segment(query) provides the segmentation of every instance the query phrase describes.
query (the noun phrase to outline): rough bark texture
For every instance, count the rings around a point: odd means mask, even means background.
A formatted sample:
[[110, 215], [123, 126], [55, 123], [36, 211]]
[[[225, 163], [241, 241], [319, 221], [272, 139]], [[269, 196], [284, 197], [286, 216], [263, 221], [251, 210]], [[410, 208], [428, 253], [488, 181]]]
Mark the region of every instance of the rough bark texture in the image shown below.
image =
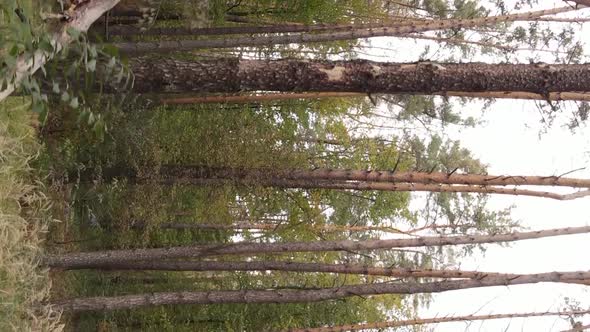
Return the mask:
[[552, 229], [528, 232], [516, 232], [507, 234], [487, 235], [439, 236], [399, 239], [355, 241], [351, 240], [306, 242], [268, 243], [258, 243], [240, 242], [231, 244], [219, 245], [185, 246], [177, 247], [99, 251], [95, 252], [83, 252], [48, 256], [43, 260], [42, 264], [50, 267], [66, 269], [74, 269], [91, 268], [98, 265], [121, 263], [143, 260], [172, 259], [181, 258], [195, 258], [219, 255], [255, 255], [280, 252], [308, 252], [331, 251], [356, 251], [413, 247], [506, 242], [555, 236], [585, 233], [590, 232], [590, 226]]
[[152, 260], [140, 262], [130, 262], [118, 264], [108, 264], [96, 266], [93, 269], [108, 270], [148, 270], [171, 271], [277, 271], [300, 272], [312, 272], [369, 275], [402, 278], [444, 278], [475, 279], [482, 280], [488, 278], [517, 278], [522, 276], [518, 274], [514, 274], [474, 271], [450, 270], [418, 269], [394, 268], [375, 267], [366, 265], [346, 264], [330, 264], [272, 261], [250, 261], [246, 262], [236, 261], [156, 261]]
[[[192, 35], [196, 36], [213, 35], [246, 34], [279, 33], [309, 32], [326, 31], [352, 31], [358, 29], [369, 29], [391, 27], [410, 25], [406, 22], [397, 22], [385, 24], [381, 23], [361, 24], [318, 24], [314, 25], [292, 24], [271, 25], [259, 26], [243, 26], [221, 27], [194, 28], [182, 27], [153, 27], [143, 30], [139, 27], [122, 25], [110, 27], [110, 35], [127, 36], [147, 35], [152, 36], [162, 36], [166, 35], [173, 36], [181, 36]], [[133, 15], [123, 15], [127, 17]]]
[[458, 19], [423, 21], [408, 25], [378, 27], [353, 29], [348, 31], [340, 31], [312, 34], [306, 33], [286, 35], [229, 38], [200, 40], [168, 40], [149, 42], [124, 42], [114, 43], [122, 52], [139, 54], [156, 52], [187, 51], [202, 48], [222, 48], [245, 47], [298, 43], [319, 42], [347, 40], [383, 36], [399, 36], [436, 30], [451, 29], [458, 29], [493, 25], [499, 23], [533, 19], [541, 16], [577, 10], [572, 5], [553, 9], [507, 15], [470, 19]]
[[327, 169], [321, 169], [313, 171], [301, 170], [218, 168], [194, 166], [173, 166], [161, 166], [159, 177], [148, 179], [138, 178], [134, 171], [130, 169], [113, 168], [104, 170], [102, 179], [109, 180], [119, 177], [125, 177], [134, 183], [140, 183], [146, 181], [156, 181], [162, 184], [169, 185], [189, 184], [194, 185], [217, 185], [230, 181], [236, 184], [285, 188], [316, 189], [396, 191], [405, 192], [419, 191], [434, 192], [459, 192], [530, 196], [560, 200], [570, 200], [590, 195], [590, 190], [585, 190], [563, 195], [545, 191], [537, 191], [525, 189], [495, 187], [488, 184], [494, 183], [500, 186], [512, 184], [549, 185], [553, 183], [561, 185], [569, 185], [588, 186], [588, 180], [561, 178], [556, 176], [550, 177], [487, 176], [475, 175], [451, 175], [444, 173], [400, 172]]
[[212, 96], [184, 97], [173, 97], [169, 96], [158, 101], [162, 103], [162, 104], [171, 105], [196, 104], [209, 103], [247, 103], [263, 101], [288, 100], [297, 99], [345, 98], [346, 97], [363, 97], [367, 95], [364, 93], [351, 93], [329, 92], [321, 92], [317, 93], [281, 93], [269, 94], [247, 95], [230, 95]]
[[427, 318], [419, 318], [407, 320], [380, 322], [361, 324], [355, 324], [312, 328], [290, 329], [285, 332], [343, 332], [348, 331], [371, 330], [384, 329], [396, 327], [443, 323], [448, 322], [467, 322], [479, 320], [487, 320], [513, 318], [541, 317], [546, 316], [560, 316], [565, 317], [577, 315], [583, 315], [590, 314], [590, 310], [579, 310], [575, 311], [556, 311], [538, 312], [518, 313], [500, 314], [478, 315], [454, 316]]
[[[209, 230], [278, 230], [291, 227], [294, 227], [287, 223], [280, 223], [282, 222], [286, 222], [286, 220], [272, 220], [278, 223], [262, 223], [242, 222], [231, 224], [202, 224], [197, 222], [191, 223], [179, 223], [173, 222], [159, 224], [155, 226], [163, 229], [184, 230], [196, 229]], [[382, 226], [355, 226], [325, 225], [319, 225], [311, 224], [305, 226], [318, 231], [334, 232], [359, 231], [378, 231], [395, 233], [399, 234], [408, 233], [392, 227]], [[145, 228], [146, 224], [141, 221], [135, 221], [132, 225], [133, 228]], [[264, 220], [256, 220], [260, 222]]]
[[53, 303], [56, 309], [71, 312], [77, 312], [99, 310], [116, 310], [160, 305], [175, 304], [255, 303], [291, 303], [314, 302], [339, 299], [354, 296], [366, 296], [384, 294], [403, 294], [436, 293], [452, 290], [496, 286], [500, 286], [546, 282], [568, 282], [574, 280], [590, 280], [590, 272], [571, 272], [567, 273], [553, 272], [547, 273], [525, 275], [515, 278], [505, 278], [499, 277], [480, 280], [462, 280], [420, 283], [411, 282], [403, 283], [381, 283], [357, 285], [347, 285], [334, 288], [326, 288], [302, 290], [248, 290], [226, 291], [190, 292], [168, 292], [108, 297], [100, 297], [82, 298], [59, 301]]
[[242, 179], [256, 181], [269, 177], [292, 180], [304, 179], [309, 180], [330, 180], [384, 182], [399, 183], [444, 184], [509, 186], [515, 185], [560, 186], [590, 188], [590, 179], [568, 178], [557, 176], [492, 175], [465, 174], [436, 172], [403, 172], [383, 170], [358, 170], [322, 168], [312, 170], [298, 169], [249, 168], [210, 167], [194, 166], [180, 166], [172, 165], [162, 167], [161, 173], [177, 178], [207, 178]]
[[397, 94], [443, 94], [447, 91], [480, 92], [522, 92], [538, 94], [549, 97], [551, 92], [590, 91], [590, 65], [582, 64], [558, 65], [534, 64], [439, 63], [382, 63], [363, 60], [342, 61], [253, 60], [223, 59], [200, 61], [140, 58], [131, 61], [131, 69], [136, 75], [134, 91], [140, 93], [161, 92], [176, 93], [205, 92], [233, 93], [246, 91], [317, 92], [351, 92]]
[[[318, 92], [320, 93], [272, 93], [252, 95], [230, 95], [208, 96], [180, 96], [176, 97], [168, 96], [160, 99], [159, 102], [166, 105], [178, 105], [210, 103], [248, 103], [260, 101], [288, 100], [295, 99], [326, 98], [361, 97], [367, 96], [367, 93]], [[447, 91], [438, 95], [449, 97], [484, 98], [515, 99], [560, 101], [567, 100], [590, 101], [590, 94], [582, 92], [565, 92], [551, 93], [544, 95], [532, 93], [520, 92], [467, 92]]]

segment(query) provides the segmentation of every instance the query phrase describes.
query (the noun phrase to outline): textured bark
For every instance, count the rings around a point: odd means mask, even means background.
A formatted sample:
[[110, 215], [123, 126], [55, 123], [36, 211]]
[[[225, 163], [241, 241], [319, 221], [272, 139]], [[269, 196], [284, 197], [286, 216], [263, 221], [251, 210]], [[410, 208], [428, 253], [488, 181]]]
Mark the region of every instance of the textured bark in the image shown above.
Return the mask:
[[133, 26], [113, 26], [110, 30], [111, 35], [128, 36], [144, 35], [149, 36], [188, 36], [192, 35], [196, 36], [213, 35], [248, 34], [277, 33], [311, 32], [324, 31], [352, 31], [358, 29], [369, 29], [390, 27], [403, 26], [407, 26], [408, 22], [398, 22], [385, 24], [381, 23], [361, 24], [318, 24], [314, 25], [290, 24], [255, 26], [216, 27], [200, 28], [178, 27], [154, 27], [146, 30]]
[[247, 103], [263, 101], [288, 100], [297, 99], [344, 98], [345, 97], [363, 97], [368, 94], [362, 93], [352, 93], [330, 92], [322, 92], [318, 93], [291, 93], [269, 94], [247, 95], [232, 95], [210, 96], [186, 97], [178, 97], [172, 98], [169, 96], [159, 101], [163, 104], [170, 105], [196, 104], [207, 103]]
[[[141, 183], [147, 181], [155, 181], [165, 185], [178, 185], [182, 184], [201, 185], [216, 185], [228, 182], [244, 185], [286, 188], [315, 189], [398, 191], [402, 192], [454, 192], [517, 195], [564, 200], [572, 200], [590, 195], [590, 190], [585, 190], [563, 195], [550, 192], [515, 188], [504, 188], [496, 186], [517, 185], [553, 185], [585, 187], [590, 186], [590, 181], [582, 179], [561, 178], [556, 176], [549, 177], [527, 176], [488, 176], [439, 173], [376, 171], [331, 169], [305, 170], [247, 169], [237, 168], [221, 168], [193, 166], [172, 166], [161, 166], [159, 177], [148, 179], [138, 178], [134, 171], [130, 169], [107, 169], [103, 171], [103, 180], [110, 180], [121, 177], [126, 177], [133, 183]], [[86, 174], [80, 174], [84, 178]]]
[[515, 278], [505, 278], [499, 277], [480, 280], [461, 280], [421, 283], [410, 282], [404, 283], [382, 283], [355, 285], [348, 285], [332, 288], [309, 289], [303, 290], [247, 290], [225, 291], [189, 292], [167, 292], [108, 297], [97, 297], [73, 299], [53, 302], [55, 309], [70, 312], [77, 312], [99, 310], [117, 310], [161, 305], [235, 303], [301, 303], [340, 299], [353, 296], [366, 296], [384, 294], [403, 294], [436, 293], [452, 290], [484, 287], [539, 283], [544, 282], [568, 282], [576, 280], [590, 280], [590, 272], [553, 272], [547, 273], [525, 275]]
[[195, 258], [222, 255], [256, 255], [272, 253], [300, 252], [341, 251], [355, 251], [429, 246], [509, 242], [521, 240], [565, 235], [586, 233], [590, 232], [590, 226], [552, 229], [528, 232], [515, 232], [506, 234], [486, 235], [439, 236], [399, 239], [375, 240], [356, 241], [350, 240], [305, 242], [269, 243], [258, 243], [242, 242], [218, 245], [185, 246], [164, 248], [130, 249], [124, 250], [111, 250], [92, 252], [82, 252], [48, 256], [43, 260], [42, 264], [50, 267], [66, 269], [74, 269], [91, 268], [98, 265], [121, 263], [144, 260], [187, 258]]
[[203, 40], [178, 40], [174, 41], [168, 40], [148, 42], [124, 42], [114, 43], [122, 52], [140, 54], [144, 53], [180, 51], [187, 51], [202, 48], [222, 48], [245, 47], [285, 44], [347, 40], [384, 36], [397, 36], [444, 29], [458, 29], [474, 27], [488, 26], [504, 22], [530, 20], [541, 16], [577, 10], [572, 5], [558, 8], [522, 13], [471, 19], [434, 20], [410, 25], [392, 26], [353, 29], [348, 31], [340, 31], [312, 34], [306, 33], [272, 36], [241, 37]]
[[17, 58], [15, 71], [6, 76], [14, 75], [13, 81], [0, 84], [0, 102], [8, 97], [25, 78], [33, 74], [63, 49], [63, 47], [71, 42], [73, 37], [67, 31], [71, 29], [85, 32], [100, 16], [117, 4], [120, 0], [89, 0], [74, 8], [70, 14], [71, 18], [68, 22], [64, 24], [54, 33], [50, 36], [50, 42], [53, 48], [53, 52], [49, 52], [41, 49], [36, 50], [31, 57], [29, 54], [22, 55]]
[[[194, 229], [211, 230], [279, 230], [285, 228], [294, 227], [287, 223], [260, 223], [242, 222], [227, 225], [221, 224], [180, 223], [166, 223], [156, 225], [163, 229], [186, 230]], [[319, 231], [335, 232], [346, 231], [378, 231], [402, 234], [407, 232], [391, 227], [381, 226], [351, 226], [329, 225], [309, 225], [307, 224], [304, 226]], [[145, 228], [145, 223], [141, 222], [134, 222], [132, 227], [137, 228]], [[281, 222], [286, 222], [286, 220], [274, 220]]]
[[405, 320], [369, 323], [322, 327], [314, 328], [298, 328], [286, 330], [285, 332], [340, 332], [366, 330], [374, 330], [408, 326], [443, 323], [448, 322], [467, 322], [479, 320], [491, 320], [496, 319], [519, 318], [538, 317], [551, 316], [560, 316], [564, 317], [576, 315], [583, 315], [590, 314], [590, 310], [577, 310], [575, 311], [556, 311], [538, 312], [516, 313], [498, 314], [478, 315], [452, 316], [428, 318], [418, 318]]
[[523, 276], [519, 274], [514, 274], [474, 271], [450, 270], [418, 269], [392, 268], [374, 267], [366, 265], [344, 264], [331, 264], [269, 261], [251, 261], [247, 262], [233, 261], [153, 261], [129, 262], [118, 264], [111, 264], [97, 265], [92, 269], [109, 270], [146, 270], [169, 271], [277, 271], [331, 273], [382, 276], [400, 278], [440, 278], [445, 279], [450, 278], [483, 280], [487, 278], [506, 278], [515, 279]]
[[[229, 95], [207, 96], [196, 96], [192, 97], [188, 96], [174, 97], [168, 96], [159, 100], [160, 104], [177, 105], [211, 103], [248, 103], [260, 101], [286, 100], [297, 99], [326, 98], [363, 97], [368, 95], [364, 93], [319, 92], [321, 93], [272, 93], [252, 95]], [[582, 92], [573, 92], [551, 93], [544, 95], [532, 93], [520, 92], [469, 92], [447, 91], [438, 95], [449, 97], [486, 98], [513, 99], [558, 101], [569, 100], [590, 101], [590, 94]]]
[[523, 185], [534, 186], [560, 186], [590, 188], [590, 179], [568, 178], [557, 176], [494, 175], [465, 174], [436, 172], [408, 172], [381, 170], [358, 170], [321, 168], [312, 170], [296, 169], [251, 168], [207, 167], [196, 166], [164, 166], [161, 170], [161, 175], [177, 178], [207, 178], [240, 179], [258, 181], [268, 177], [290, 180], [330, 180], [384, 182], [399, 183], [444, 184], [477, 185], [482, 186], [490, 185], [501, 186]]
[[344, 92], [398, 94], [438, 94], [443, 95], [448, 91], [475, 93], [503, 93], [507, 92], [530, 93], [551, 97], [552, 93], [579, 91], [590, 91], [590, 65], [584, 64], [557, 65], [535, 64], [437, 63], [382, 63], [363, 60], [340, 61], [256, 60], [223, 59], [198, 61], [138, 58], [129, 62], [136, 77], [134, 91], [140, 93], [180, 93], [203, 92], [233, 93], [248, 91], [313, 92]]

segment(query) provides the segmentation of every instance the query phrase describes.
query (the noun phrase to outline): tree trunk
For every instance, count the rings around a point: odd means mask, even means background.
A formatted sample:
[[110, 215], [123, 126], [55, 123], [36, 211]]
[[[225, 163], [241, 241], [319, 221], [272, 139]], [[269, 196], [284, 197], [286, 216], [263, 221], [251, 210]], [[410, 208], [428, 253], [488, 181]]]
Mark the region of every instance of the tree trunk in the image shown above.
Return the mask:
[[434, 20], [410, 25], [406, 24], [371, 28], [357, 28], [347, 27], [347, 31], [339, 31], [313, 34], [305, 33], [290, 35], [260, 36], [199, 40], [179, 40], [173, 41], [167, 40], [148, 42], [120, 42], [112, 44], [125, 53], [145, 53], [160, 52], [167, 53], [173, 51], [188, 51], [201, 48], [222, 48], [245, 47], [314, 42], [326, 42], [385, 36], [399, 36], [437, 30], [488, 26], [504, 22], [510, 22], [524, 20], [530, 20], [541, 16], [566, 12], [576, 10], [575, 6], [567, 6], [558, 8], [515, 14], [469, 19]]
[[98, 310], [115, 310], [172, 304], [208, 304], [231, 303], [304, 303], [340, 299], [355, 296], [365, 296], [385, 294], [405, 294], [436, 293], [453, 290], [495, 286], [501, 286], [547, 282], [564, 282], [590, 280], [590, 272], [552, 272], [546, 273], [525, 275], [515, 278], [506, 278], [498, 277], [480, 280], [461, 280], [421, 283], [408, 282], [402, 283], [382, 283], [355, 285], [346, 285], [333, 288], [308, 289], [300, 290], [246, 290], [224, 291], [188, 292], [168, 292], [106, 297], [80, 298], [53, 302], [55, 309], [71, 312], [78, 312]]
[[[351, 274], [403, 278], [435, 278], [446, 279], [450, 278], [483, 280], [487, 278], [519, 278], [523, 276], [519, 274], [474, 271], [421, 269], [372, 267], [367, 265], [347, 264], [331, 264], [273, 261], [250, 261], [246, 262], [236, 261], [153, 261], [145, 261], [97, 265], [93, 269], [99, 270], [136, 270], [175, 271], [228, 271], [232, 272], [239, 271], [274, 271], [297, 272], [326, 273]], [[570, 283], [580, 283], [577, 279]]]
[[550, 96], [550, 93], [584, 91], [590, 91], [590, 65], [582, 64], [558, 65], [532, 64], [438, 63], [421, 62], [415, 63], [382, 63], [363, 60], [339, 61], [257, 60], [222, 59], [198, 61], [141, 58], [130, 60], [130, 66], [135, 75], [134, 91], [138, 93], [180, 93], [203, 92], [234, 93], [247, 91], [316, 92], [349, 92], [395, 94], [440, 94], [462, 92], [523, 92]]
[[321, 168], [312, 170], [298, 169], [249, 168], [212, 167], [198, 166], [183, 166], [171, 165], [162, 167], [160, 172], [164, 177], [181, 178], [206, 178], [241, 179], [256, 182], [268, 177], [287, 180], [319, 180], [358, 181], [400, 183], [445, 184], [488, 186], [488, 185], [503, 186], [523, 185], [530, 186], [561, 186], [585, 188], [590, 188], [590, 179], [568, 178], [557, 176], [491, 175], [466, 174], [435, 172], [418, 172], [410, 171], [406, 172], [385, 170], [358, 170]]
[[[194, 223], [180, 223], [174, 222], [158, 224], [155, 226], [162, 229], [185, 230], [195, 229], [204, 230], [280, 230], [284, 228], [294, 227], [286, 222], [287, 220], [282, 219], [277, 221], [280, 223], [262, 223], [242, 222], [231, 224], [201, 224], [196, 222]], [[332, 224], [324, 225], [307, 224], [304, 226], [317, 231], [334, 232], [344, 232], [348, 231], [352, 232], [367, 231], [377, 231], [403, 234], [413, 232], [415, 230], [404, 231], [392, 227], [382, 226], [352, 226], [330, 225]], [[146, 224], [141, 221], [135, 221], [132, 225], [133, 228], [145, 228]], [[262, 220], [258, 219], [257, 222]]]
[[173, 97], [167, 96], [159, 101], [163, 104], [170, 105], [196, 104], [209, 103], [247, 103], [265, 101], [267, 101], [301, 99], [342, 98], [349, 97], [364, 97], [368, 95], [365, 93], [351, 93], [329, 92], [321, 92], [319, 93], [291, 93], [247, 95], [230, 95], [212, 96], [182, 97]]
[[[126, 36], [135, 36], [139, 35], [154, 36], [202, 36], [240, 34], [255, 34], [278, 33], [312, 32], [325, 31], [352, 31], [360, 29], [375, 29], [388, 27], [407, 26], [411, 24], [406, 22], [398, 22], [385, 24], [381, 23], [361, 24], [318, 24], [314, 25], [294, 24], [290, 24], [255, 26], [214, 27], [200, 28], [178, 27], [154, 27], [146, 30], [133, 26], [117, 26], [110, 28], [111, 35]], [[414, 20], [412, 24], [416, 23]]]
[[243, 242], [215, 245], [186, 246], [163, 248], [131, 249], [73, 253], [47, 256], [41, 263], [49, 267], [65, 269], [77, 269], [92, 268], [98, 265], [121, 263], [144, 260], [187, 258], [196, 258], [219, 255], [257, 255], [273, 253], [301, 252], [342, 251], [355, 251], [430, 246], [508, 242], [522, 240], [565, 235], [586, 233], [590, 232], [590, 226], [562, 228], [528, 232], [515, 232], [506, 234], [486, 235], [438, 236], [403, 239], [372, 240], [358, 241], [349, 240], [333, 241], [301, 242], [273, 243], [255, 243]]
[[[247, 103], [264, 101], [322, 98], [366, 97], [367, 93], [321, 92], [319, 93], [272, 93], [252, 95], [228, 95], [206, 96], [182, 96], [176, 97], [166, 96], [160, 99], [159, 102], [166, 105], [179, 105], [213, 103]], [[518, 92], [445, 92], [437, 95], [448, 97], [485, 98], [512, 99], [537, 100], [562, 101], [567, 100], [590, 101], [590, 94], [582, 92], [575, 92], [551, 93], [544, 95], [532, 93]]]
[[[543, 191], [513, 188], [502, 188], [490, 186], [490, 184], [496, 184], [500, 186], [513, 185], [551, 185], [576, 186], [590, 187], [590, 181], [582, 179], [561, 178], [556, 176], [547, 177], [529, 176], [491, 176], [459, 174], [412, 172], [376, 171], [330, 169], [308, 170], [294, 170], [252, 169], [171, 165], [161, 167], [159, 178], [142, 179], [131, 169], [116, 168], [103, 170], [103, 180], [110, 180], [120, 177], [126, 177], [133, 183], [139, 183], [153, 181], [166, 185], [190, 184], [195, 185], [215, 185], [230, 181], [236, 184], [284, 188], [319, 189], [354, 190], [370, 190], [402, 192], [424, 191], [429, 192], [453, 192], [518, 195], [564, 200], [570, 200], [590, 195], [590, 190], [580, 191], [564, 195]], [[86, 177], [85, 173], [81, 174], [82, 178]], [[92, 170], [86, 171], [91, 174]]]
[[560, 316], [564, 317], [569, 316], [590, 314], [590, 310], [577, 310], [575, 311], [558, 311], [536, 312], [521, 313], [499, 314], [478, 315], [452, 316], [428, 318], [418, 318], [405, 320], [359, 324], [342, 325], [338, 326], [311, 328], [297, 328], [286, 330], [286, 332], [338, 332], [385, 329], [389, 328], [409, 326], [429, 324], [435, 324], [449, 322], [467, 322], [479, 320], [488, 320], [514, 318], [540, 317], [547, 316]]

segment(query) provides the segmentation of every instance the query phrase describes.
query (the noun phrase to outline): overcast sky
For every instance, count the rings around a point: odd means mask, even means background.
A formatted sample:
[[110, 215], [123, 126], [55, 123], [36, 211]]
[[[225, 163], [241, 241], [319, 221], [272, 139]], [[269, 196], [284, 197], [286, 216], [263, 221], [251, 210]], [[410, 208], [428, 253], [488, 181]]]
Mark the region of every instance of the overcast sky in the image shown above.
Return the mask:
[[[449, 138], [457, 139], [477, 157], [489, 166], [488, 174], [533, 175], [560, 175], [579, 168], [587, 168], [568, 175], [572, 177], [590, 178], [590, 138], [584, 126], [573, 133], [563, 125], [568, 117], [564, 114], [545, 134], [539, 135], [542, 130], [540, 115], [533, 101], [499, 100], [483, 116], [484, 124], [473, 129], [451, 130], [447, 132]], [[561, 308], [565, 296], [580, 301], [585, 308], [590, 308], [590, 290], [582, 286], [558, 284], [537, 284], [455, 291], [436, 295], [430, 308], [420, 314], [424, 317], [473, 314], [506, 313], [557, 310]], [[536, 273], [540, 272], [590, 270], [588, 255], [590, 244], [590, 235], [584, 234], [516, 242], [509, 247], [503, 247], [488, 245], [485, 256], [478, 255], [461, 262], [461, 269], [515, 273]], [[513, 218], [521, 221], [521, 225], [535, 230], [539, 229], [590, 225], [590, 197], [569, 201], [558, 201], [542, 198], [497, 195], [492, 198], [490, 208], [502, 208], [514, 205]], [[431, 326], [434, 331], [558, 331], [570, 328], [566, 321], [556, 317], [473, 322], [469, 325], [462, 323], [448, 323]], [[384, 37], [371, 39], [370, 44], [381, 48], [370, 48], [360, 57], [378, 61], [414, 62], [418, 60], [418, 54], [427, 43], [423, 41], [401, 40]], [[540, 0], [537, 9], [546, 9], [563, 3], [546, 0]], [[464, 114], [480, 115], [481, 111], [476, 104], [463, 109]], [[587, 17], [590, 13], [589, 9], [566, 16]], [[587, 22], [581, 35], [590, 36]], [[586, 316], [583, 322], [590, 325], [590, 316]], [[470, 61], [494, 61], [476, 58]]]

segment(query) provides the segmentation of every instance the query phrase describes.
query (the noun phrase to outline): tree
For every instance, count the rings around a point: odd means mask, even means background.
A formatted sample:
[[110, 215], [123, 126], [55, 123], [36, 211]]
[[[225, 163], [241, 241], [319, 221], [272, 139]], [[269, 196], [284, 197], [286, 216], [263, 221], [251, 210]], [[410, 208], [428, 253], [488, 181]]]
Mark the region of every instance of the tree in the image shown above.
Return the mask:
[[448, 322], [468, 322], [478, 320], [487, 320], [496, 319], [517, 318], [555, 316], [578, 316], [590, 314], [590, 310], [583, 310], [569, 311], [565, 310], [563, 311], [529, 312], [523, 313], [490, 314], [486, 315], [447, 316], [445, 317], [423, 318], [419, 318], [404, 320], [358, 324], [354, 324], [338, 326], [331, 326], [311, 328], [300, 328], [289, 329], [288, 332], [339, 332], [354, 331], [372, 329], [379, 329], [418, 325], [429, 324], [436, 324]]
[[350, 240], [330, 241], [282, 243], [255, 243], [241, 242], [222, 245], [209, 245], [178, 247], [103, 251], [74, 253], [59, 255], [47, 256], [42, 263], [46, 266], [65, 269], [78, 269], [91, 268], [96, 265], [144, 260], [187, 258], [193, 258], [220, 255], [260, 255], [270, 253], [340, 251], [353, 252], [361, 250], [370, 250], [427, 246], [492, 243], [522, 240], [564, 235], [586, 233], [590, 231], [590, 226], [562, 228], [528, 232], [515, 232], [508, 234], [418, 237], [419, 238], [354, 241]]
[[[357, 190], [401, 191], [460, 192], [519, 195], [550, 198], [560, 200], [570, 200], [590, 195], [590, 190], [581, 191], [566, 195], [562, 195], [549, 192], [512, 188], [503, 188], [499, 186], [516, 185], [549, 185], [583, 187], [590, 188], [590, 181], [581, 179], [572, 179], [556, 177], [520, 176], [490, 176], [433, 172], [428, 173], [420, 172], [371, 171], [359, 170], [325, 169], [305, 170], [258, 169], [165, 165], [160, 168], [158, 182], [162, 184], [172, 185], [177, 184], [189, 184], [206, 185], [222, 183], [226, 181], [246, 185], [285, 188]], [[103, 174], [104, 180], [111, 180], [115, 178], [125, 177], [133, 183], [139, 183], [153, 181], [153, 179], [140, 179], [132, 169], [119, 169], [106, 169]]]
[[521, 275], [517, 278], [494, 277], [481, 280], [464, 280], [418, 283], [411, 282], [403, 283], [380, 283], [356, 285], [349, 285], [332, 288], [306, 289], [300, 290], [246, 290], [224, 291], [188, 292], [174, 292], [105, 297], [83, 298], [57, 301], [52, 304], [58, 309], [70, 312], [78, 312], [98, 310], [116, 310], [168, 304], [204, 304], [227, 303], [290, 303], [313, 302], [340, 299], [352, 296], [364, 296], [386, 294], [402, 294], [435, 293], [452, 290], [473, 288], [537, 283], [542, 282], [588, 282], [590, 278], [590, 272], [551, 272], [537, 274]]
[[[120, 50], [126, 53], [166, 52], [177, 51], [187, 51], [200, 48], [221, 48], [244, 47], [299, 43], [347, 40], [383, 36], [401, 36], [428, 31], [493, 25], [502, 22], [507, 22], [523, 20], [533, 20], [537, 17], [576, 10], [571, 5], [559, 8], [516, 14], [469, 19], [461, 19], [412, 21], [405, 23], [381, 26], [370, 25], [369, 27], [363, 26], [338, 26], [334, 27], [335, 32], [312, 34], [306, 34], [274, 36], [228, 38], [207, 40], [186, 40], [143, 42], [122, 42], [114, 43]], [[315, 31], [326, 28], [325, 26], [317, 27], [282, 27], [274, 27], [275, 32], [291, 32], [295, 30], [301, 31], [301, 29]], [[338, 30], [346, 30], [341, 32]]]
[[247, 60], [229, 59], [194, 61], [167, 59], [154, 60], [142, 58], [131, 60], [131, 68], [136, 77], [134, 91], [138, 93], [158, 92], [162, 91], [184, 93], [193, 92], [290, 91], [389, 93], [424, 94], [451, 92], [525, 92], [546, 95], [550, 93], [585, 91], [590, 90], [586, 78], [589, 74], [590, 66], [582, 64], [558, 65], [533, 64], [435, 63], [424, 62], [412, 63], [383, 63], [361, 60], [349, 61]]

